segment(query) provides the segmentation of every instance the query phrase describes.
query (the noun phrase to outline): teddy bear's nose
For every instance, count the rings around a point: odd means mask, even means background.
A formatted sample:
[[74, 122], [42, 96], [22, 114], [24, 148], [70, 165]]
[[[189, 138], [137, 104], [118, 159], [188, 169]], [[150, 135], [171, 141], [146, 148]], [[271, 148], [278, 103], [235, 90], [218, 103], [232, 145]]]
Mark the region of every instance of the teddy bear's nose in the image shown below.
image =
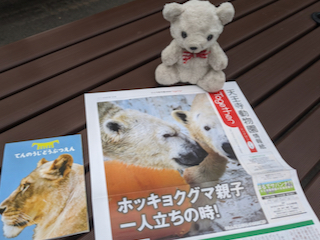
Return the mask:
[[197, 47], [190, 47], [190, 50], [194, 51], [197, 50]]

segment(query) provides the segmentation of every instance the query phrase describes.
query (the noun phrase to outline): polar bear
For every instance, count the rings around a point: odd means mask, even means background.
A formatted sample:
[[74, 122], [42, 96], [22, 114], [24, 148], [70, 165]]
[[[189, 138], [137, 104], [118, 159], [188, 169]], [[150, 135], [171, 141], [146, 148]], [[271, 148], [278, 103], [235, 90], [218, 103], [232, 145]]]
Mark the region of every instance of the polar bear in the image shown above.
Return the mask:
[[[187, 182], [193, 186], [204, 187], [214, 187], [225, 172], [227, 166], [228, 160], [225, 155], [235, 155], [230, 152], [226, 152], [226, 146], [230, 145], [223, 131], [219, 125], [219, 121], [208, 99], [206, 94], [197, 94], [193, 101], [190, 111], [177, 110], [172, 112], [173, 118], [186, 127], [193, 139], [195, 139], [206, 151], [209, 155], [198, 165], [185, 169], [183, 176]], [[201, 219], [192, 225], [188, 235], [196, 235], [200, 233], [198, 232], [212, 230], [212, 220], [208, 219]], [[216, 203], [216, 195], [214, 194], [211, 199], [201, 196], [193, 206], [195, 208], [206, 205], [212, 205]]]
[[134, 164], [139, 166], [163, 169], [174, 169], [182, 172], [185, 168], [197, 165], [207, 156], [207, 152], [195, 141], [186, 135], [182, 133], [178, 127], [165, 121], [145, 113], [136, 110], [128, 109], [124, 109], [117, 105], [111, 102], [102, 102], [98, 104], [101, 137], [103, 152], [106, 157], [119, 160], [130, 164]]
[[237, 159], [234, 152], [223, 130], [217, 115], [213, 109], [211, 104], [206, 94], [197, 94], [192, 103], [190, 111], [177, 110], [172, 112], [173, 118], [187, 128], [193, 138], [208, 152], [212, 150], [232, 159]]
[[192, 103], [190, 111], [177, 110], [172, 112], [174, 119], [185, 126], [188, 130], [193, 139], [195, 139], [208, 154], [205, 160], [201, 163], [199, 167], [188, 168], [184, 173], [187, 182], [192, 183], [201, 183], [207, 181], [217, 181], [222, 176], [226, 169], [226, 165], [228, 161], [226, 157], [236, 159], [234, 152], [225, 134], [206, 94], [197, 94]]

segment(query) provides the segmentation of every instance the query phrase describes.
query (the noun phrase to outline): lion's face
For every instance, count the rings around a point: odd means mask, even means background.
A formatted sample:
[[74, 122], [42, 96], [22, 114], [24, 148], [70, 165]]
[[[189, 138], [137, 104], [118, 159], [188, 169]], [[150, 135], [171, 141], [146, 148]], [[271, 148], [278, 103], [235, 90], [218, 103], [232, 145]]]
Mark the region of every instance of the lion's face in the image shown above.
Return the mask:
[[[38, 163], [37, 168], [26, 177], [22, 179], [18, 188], [10, 194], [11, 195], [0, 204], [0, 213], [2, 216], [4, 235], [9, 238], [16, 237], [26, 227], [34, 224], [38, 224], [51, 207], [59, 200], [59, 196], [57, 196], [57, 192], [63, 188], [63, 183], [66, 180], [71, 168], [73, 161], [72, 156], [67, 154], [63, 154], [53, 161], [49, 162], [43, 158]], [[55, 199], [54, 203], [52, 199]]]

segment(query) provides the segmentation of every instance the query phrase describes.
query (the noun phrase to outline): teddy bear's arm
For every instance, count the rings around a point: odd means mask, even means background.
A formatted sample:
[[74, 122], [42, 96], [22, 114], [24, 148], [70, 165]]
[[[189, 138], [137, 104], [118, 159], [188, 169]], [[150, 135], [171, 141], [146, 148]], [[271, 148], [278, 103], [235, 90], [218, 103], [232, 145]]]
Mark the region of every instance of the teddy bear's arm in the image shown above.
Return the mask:
[[176, 63], [179, 59], [181, 49], [178, 45], [175, 40], [172, 40], [170, 44], [162, 51], [161, 56], [162, 61], [165, 65], [170, 66], [171, 66]]
[[211, 48], [211, 53], [209, 56], [209, 63], [212, 67], [214, 70], [218, 71], [222, 70], [226, 68], [228, 64], [228, 57], [218, 43], [215, 43]]

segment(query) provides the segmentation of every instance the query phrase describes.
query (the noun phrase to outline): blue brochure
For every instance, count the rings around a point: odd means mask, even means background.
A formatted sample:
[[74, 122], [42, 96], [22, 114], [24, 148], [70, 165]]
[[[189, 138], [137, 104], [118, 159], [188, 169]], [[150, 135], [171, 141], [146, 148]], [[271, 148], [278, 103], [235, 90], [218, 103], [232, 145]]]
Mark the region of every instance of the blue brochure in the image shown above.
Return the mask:
[[18, 239], [48, 239], [71, 235], [89, 231], [87, 211], [87, 202], [84, 173], [83, 158], [83, 152], [81, 140], [81, 135], [66, 136], [11, 143], [5, 145], [1, 174], [0, 191], [0, 212], [2, 216], [0, 224], [0, 239], [5, 239], [9, 238]]

